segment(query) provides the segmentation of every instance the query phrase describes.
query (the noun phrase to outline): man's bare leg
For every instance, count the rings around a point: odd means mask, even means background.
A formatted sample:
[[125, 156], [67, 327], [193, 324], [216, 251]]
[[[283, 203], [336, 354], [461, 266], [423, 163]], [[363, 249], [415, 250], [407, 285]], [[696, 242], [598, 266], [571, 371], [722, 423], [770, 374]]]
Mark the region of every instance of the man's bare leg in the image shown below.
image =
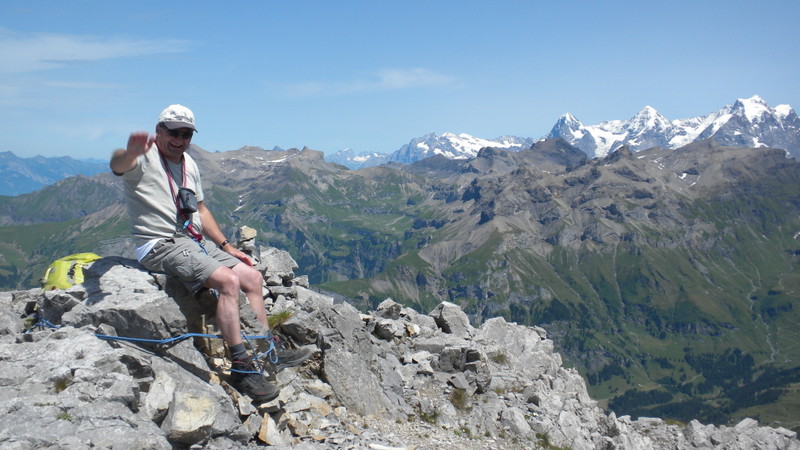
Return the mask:
[[262, 288], [263, 279], [261, 273], [252, 267], [244, 263], [240, 263], [233, 267], [233, 272], [239, 277], [239, 285], [241, 289], [245, 294], [259, 322], [269, 329]]
[[231, 385], [241, 392], [260, 402], [271, 401], [279, 395], [281, 389], [273, 384], [269, 383], [260, 372], [260, 368], [252, 359], [252, 355], [248, 357], [242, 342], [239, 308], [239, 294], [241, 286], [239, 276], [231, 269], [223, 266], [215, 270], [206, 282], [205, 286], [218, 290], [218, 300], [216, 312], [217, 324], [231, 352], [232, 361], [229, 381]]
[[217, 290], [218, 294], [218, 298], [216, 310], [216, 320], [224, 340], [229, 347], [242, 343], [239, 309], [239, 300], [240, 283], [239, 278], [233, 270], [223, 266], [215, 270], [206, 282], [204, 286]]

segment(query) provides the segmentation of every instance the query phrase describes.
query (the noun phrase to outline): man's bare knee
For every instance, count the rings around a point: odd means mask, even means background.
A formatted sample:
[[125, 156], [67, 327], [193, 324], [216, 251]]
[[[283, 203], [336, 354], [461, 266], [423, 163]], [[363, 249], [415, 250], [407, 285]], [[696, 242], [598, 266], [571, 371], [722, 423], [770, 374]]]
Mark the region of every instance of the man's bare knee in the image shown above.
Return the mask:
[[253, 267], [242, 263], [234, 267], [233, 271], [238, 275], [241, 289], [245, 291], [260, 291], [263, 280], [261, 273]]
[[226, 267], [220, 267], [215, 270], [206, 282], [206, 286], [220, 291], [220, 295], [238, 295], [240, 288], [240, 278], [234, 271]]

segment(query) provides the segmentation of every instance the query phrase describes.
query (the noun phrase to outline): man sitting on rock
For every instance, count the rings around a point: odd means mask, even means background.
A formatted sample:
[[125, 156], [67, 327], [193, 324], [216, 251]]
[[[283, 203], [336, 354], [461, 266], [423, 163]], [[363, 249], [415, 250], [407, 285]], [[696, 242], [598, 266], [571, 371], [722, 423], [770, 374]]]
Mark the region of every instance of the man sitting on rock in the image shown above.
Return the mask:
[[[216, 321], [232, 355], [231, 384], [257, 401], [269, 401], [278, 396], [279, 388], [267, 382], [246, 350], [242, 341], [238, 299], [240, 290], [244, 292], [259, 321], [268, 328], [267, 317], [262, 294], [262, 276], [248, 256], [229, 243], [205, 203], [198, 166], [187, 152], [196, 129], [193, 112], [182, 105], [170, 105], [160, 115], [153, 136], [143, 131], [131, 132], [126, 149], [115, 150], [109, 165], [114, 174], [123, 177], [128, 211], [136, 244], [136, 257], [146, 269], [177, 277], [195, 294], [205, 287], [217, 291]], [[279, 367], [290, 367], [298, 364], [310, 357], [311, 351], [295, 352], [287, 350], [278, 352]]]

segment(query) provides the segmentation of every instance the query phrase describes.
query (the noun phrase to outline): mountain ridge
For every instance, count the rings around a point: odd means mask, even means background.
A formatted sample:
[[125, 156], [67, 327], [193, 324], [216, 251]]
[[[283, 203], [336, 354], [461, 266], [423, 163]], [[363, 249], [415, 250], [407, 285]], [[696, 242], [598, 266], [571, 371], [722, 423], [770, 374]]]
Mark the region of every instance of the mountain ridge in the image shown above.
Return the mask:
[[70, 176], [78, 175], [91, 176], [108, 170], [108, 163], [99, 163], [95, 161], [85, 161], [77, 160], [67, 156], [51, 158], [38, 156], [27, 158], [20, 158], [10, 151], [0, 152], [0, 195], [13, 196], [24, 194], [38, 190]]
[[[792, 157], [800, 157], [800, 120], [791, 106], [784, 104], [771, 108], [758, 94], [746, 99], [740, 99], [710, 114], [686, 119], [669, 120], [658, 112], [653, 106], [647, 105], [629, 120], [607, 120], [595, 125], [585, 125], [569, 112], [560, 117], [547, 135], [538, 140], [561, 138], [583, 151], [591, 158], [605, 156], [622, 145], [626, 145], [635, 152], [652, 147], [675, 149], [703, 139], [713, 138], [724, 145], [743, 147], [782, 147]], [[392, 161], [408, 164], [439, 153], [456, 160], [474, 157], [477, 153], [476, 144], [489, 147], [519, 150], [530, 147], [536, 139], [505, 136], [492, 139], [484, 139], [465, 134], [445, 133], [439, 136], [432, 132], [421, 137], [415, 138], [397, 150], [388, 154], [368, 152], [355, 156], [351, 150], [338, 152], [327, 157], [331, 160], [355, 170]]]

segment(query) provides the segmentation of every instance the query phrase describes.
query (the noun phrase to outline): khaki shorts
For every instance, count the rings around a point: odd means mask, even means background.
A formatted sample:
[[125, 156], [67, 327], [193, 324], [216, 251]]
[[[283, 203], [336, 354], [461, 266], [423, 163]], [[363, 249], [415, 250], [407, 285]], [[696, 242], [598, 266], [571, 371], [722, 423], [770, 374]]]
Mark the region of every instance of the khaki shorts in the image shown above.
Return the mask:
[[193, 293], [198, 293], [214, 271], [223, 266], [232, 268], [243, 261], [219, 249], [212, 243], [203, 240], [205, 249], [192, 239], [187, 237], [177, 236], [172, 238], [160, 240], [153, 248], [140, 262], [147, 270], [164, 273], [178, 278]]

